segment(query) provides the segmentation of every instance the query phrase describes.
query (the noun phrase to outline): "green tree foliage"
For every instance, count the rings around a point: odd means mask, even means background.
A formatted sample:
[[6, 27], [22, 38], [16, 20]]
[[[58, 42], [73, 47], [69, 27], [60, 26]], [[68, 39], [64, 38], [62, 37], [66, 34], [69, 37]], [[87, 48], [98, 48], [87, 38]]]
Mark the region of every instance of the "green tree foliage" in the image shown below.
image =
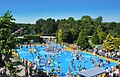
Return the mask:
[[101, 16], [98, 17], [94, 20], [98, 23], [96, 24], [101, 24], [101, 23], [103, 19]]
[[16, 68], [14, 64], [16, 63], [8, 62], [6, 66], [9, 70], [10, 74], [11, 77], [18, 77], [17, 73], [21, 71], [23, 69], [19, 69], [17, 66]]
[[72, 43], [73, 38], [71, 33], [70, 30], [66, 29], [63, 29], [62, 34], [62, 38], [63, 42]]
[[104, 33], [101, 26], [98, 26], [97, 31], [98, 37], [99, 39], [99, 43], [102, 44], [103, 43], [103, 39], [104, 41], [106, 37], [107, 36], [105, 32]]
[[99, 38], [97, 31], [95, 31], [92, 37], [92, 43], [97, 44], [99, 44], [100, 39]]
[[[62, 33], [64, 37], [63, 36], [63, 41], [67, 41], [65, 40], [70, 38], [66, 35], [70, 34], [73, 37], [71, 43], [72, 43], [77, 40], [78, 36], [79, 36], [79, 32], [83, 29], [86, 29], [87, 30], [87, 34], [89, 35], [93, 35], [93, 34], [96, 29], [100, 30], [102, 31], [98, 31], [98, 35], [100, 40], [99, 43], [102, 44], [104, 39], [105, 39], [106, 35], [106, 34], [110, 33], [115, 37], [119, 37], [120, 35], [120, 24], [115, 22], [109, 22], [105, 23], [101, 21], [104, 19], [100, 16], [98, 16], [98, 17], [94, 19], [87, 15], [83, 16], [80, 18], [82, 19], [76, 20], [72, 17], [67, 18], [69, 19], [58, 19], [56, 22], [55, 20], [50, 18], [46, 20], [42, 19], [37, 20], [35, 26], [35, 30], [37, 33], [37, 29], [38, 30], [40, 29], [40, 31], [38, 31], [38, 32], [43, 32], [42, 33], [42, 35], [56, 35], [56, 32], [60, 29], [64, 30], [62, 32]], [[66, 33], [68, 34], [63, 34]], [[54, 23], [54, 27], [53, 25]]]
[[115, 41], [114, 37], [109, 34], [108, 34], [106, 38], [106, 39], [103, 44], [103, 48], [105, 48], [107, 50], [115, 50], [116, 46], [115, 48]]
[[108, 34], [110, 33], [112, 36], [116, 37], [120, 37], [120, 23], [112, 22], [108, 22], [104, 23], [103, 21], [102, 25], [103, 31]]
[[58, 21], [58, 29], [70, 28], [68, 26], [67, 20], [66, 19], [62, 19]]
[[50, 19], [47, 19], [45, 24], [41, 27], [42, 35], [55, 35], [57, 30], [57, 26], [54, 19], [48, 18]]
[[75, 25], [75, 21], [73, 17], [69, 17], [67, 20], [68, 25], [69, 23], [69, 28], [71, 28]]
[[100, 27], [102, 22], [102, 17], [100, 16], [94, 19], [93, 20], [95, 27], [96, 29], [99, 25]]
[[115, 38], [115, 45], [116, 49], [120, 49], [120, 38]]
[[57, 43], [62, 43], [62, 29], [59, 29], [57, 35]]
[[38, 19], [35, 24], [35, 29], [36, 33], [39, 33], [40, 35], [41, 31], [41, 27], [47, 22], [43, 19]]
[[30, 35], [34, 35], [34, 26], [31, 24], [27, 24], [26, 33], [24, 34]]
[[78, 32], [79, 29], [77, 25], [76, 26], [76, 22], [73, 17], [69, 17], [68, 20], [63, 19], [59, 20], [58, 25], [58, 29], [62, 29], [63, 31], [62, 30], [62, 35], [63, 37], [62, 38], [64, 42], [73, 43], [77, 38], [78, 34], [79, 30]]
[[[11, 32], [13, 32], [12, 29], [12, 27], [15, 23], [12, 21], [15, 20], [11, 14], [10, 16], [11, 11], [7, 11], [4, 15], [0, 17], [0, 63], [3, 63], [1, 64], [0, 64], [1, 66], [0, 67], [1, 67], [5, 66], [6, 68], [6, 65], [9, 65], [8, 63], [15, 64], [13, 63], [12, 63], [10, 59], [12, 56], [12, 49], [16, 48], [15, 47], [15, 43], [16, 41], [12, 35]], [[16, 67], [15, 69], [12, 69], [7, 67], [8, 68], [10, 72], [14, 70], [15, 71], [17, 71]], [[12, 72], [11, 75], [11, 77], [15, 77], [15, 75], [13, 76], [12, 74], [16, 72]], [[13, 67], [13, 65], [10, 65], [11, 66], [9, 67]]]
[[87, 34], [90, 35], [92, 35], [94, 31], [94, 26], [92, 18], [89, 16], [82, 16], [81, 20], [81, 24], [79, 28], [79, 30], [86, 29], [87, 30]]
[[88, 47], [89, 47], [88, 36], [87, 38], [87, 33], [85, 29], [81, 30], [81, 32], [79, 34], [77, 41], [77, 45], [84, 49]]
[[9, 49], [15, 48], [13, 47], [16, 45], [13, 45], [14, 43], [13, 44], [14, 40], [13, 42], [14, 39], [11, 35], [12, 29], [11, 29], [13, 24], [16, 24], [14, 22], [10, 22], [16, 19], [12, 18], [12, 15], [10, 15], [10, 11], [7, 11], [4, 15], [0, 17], [0, 39], [1, 49], [0, 49], [2, 53], [4, 56], [8, 54], [5, 53], [9, 53]]
[[35, 29], [34, 24], [31, 24], [27, 23], [29, 24], [23, 23], [16, 23], [12, 25], [12, 33], [15, 32], [21, 28], [24, 28], [20, 31], [19, 31], [13, 35], [17, 37], [18, 36], [29, 35], [31, 30], [32, 31], [34, 32], [34, 27]]
[[90, 36], [93, 35], [93, 34], [96, 29], [100, 30], [99, 32], [98, 30], [98, 35], [100, 40], [99, 43], [102, 44], [104, 39], [105, 39], [106, 35], [110, 33], [112, 36], [116, 37], [120, 37], [120, 23], [112, 22], [102, 22], [103, 18], [100, 16], [98, 16], [98, 17], [94, 19], [91, 17], [87, 15], [83, 16], [80, 18], [82, 19], [76, 20], [72, 17], [67, 18], [69, 19], [58, 19], [56, 22], [55, 19], [49, 18], [45, 20], [46, 19], [38, 19], [35, 24], [29, 24], [31, 25], [23, 24], [22, 26], [19, 24], [18, 23], [16, 27], [14, 27], [16, 26], [12, 27], [12, 28], [16, 28], [14, 29], [15, 31], [17, 26], [17, 28], [25, 27], [24, 31], [21, 33], [19, 34], [22, 35], [24, 34], [22, 33], [26, 34], [30, 34], [32, 29], [32, 32], [36, 31], [34, 32], [37, 34], [48, 35], [52, 35], [56, 36], [57, 35], [57, 31], [60, 29], [64, 30], [62, 32], [62, 33], [65, 39], [63, 39], [63, 41], [67, 41], [65, 40], [70, 38], [66, 35], [68, 34], [63, 34], [66, 33], [70, 34], [70, 35], [72, 38], [73, 39], [69, 42], [74, 43], [76, 41], [79, 35], [79, 33], [82, 29], [86, 29], [87, 30], [87, 34]]

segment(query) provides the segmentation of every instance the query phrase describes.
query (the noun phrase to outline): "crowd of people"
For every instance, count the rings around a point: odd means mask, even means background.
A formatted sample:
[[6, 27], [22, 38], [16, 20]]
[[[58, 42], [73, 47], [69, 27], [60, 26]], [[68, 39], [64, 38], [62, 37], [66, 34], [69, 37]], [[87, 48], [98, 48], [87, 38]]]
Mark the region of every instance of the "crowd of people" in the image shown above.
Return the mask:
[[118, 66], [110, 68], [107, 67], [106, 70], [106, 75], [104, 76], [109, 77], [120, 77], [120, 67]]
[[[41, 53], [37, 53], [37, 55], [36, 53], [37, 49], [35, 44], [33, 47], [30, 43], [30, 45], [26, 45], [26, 49], [30, 52], [34, 52], [35, 55], [36, 54], [36, 59], [36, 63], [33, 62], [35, 61], [32, 61], [24, 60], [24, 58], [22, 59], [23, 63], [25, 61], [25, 63], [24, 63], [26, 67], [25, 68], [25, 73], [26, 77], [31, 76], [32, 76], [32, 73], [35, 73], [37, 69], [42, 70], [41, 66], [42, 67], [51, 67], [52, 66], [53, 68], [55, 64], [54, 60], [55, 58], [57, 63], [58, 61], [58, 57], [59, 59], [58, 53], [60, 53], [61, 49], [62, 48], [58, 48], [54, 46], [54, 47], [51, 48], [53, 49], [49, 49], [55, 52], [52, 52], [53, 54], [50, 53], [49, 55], [49, 51], [50, 52], [46, 47], [46, 49], [44, 48], [44, 51], [47, 52], [48, 54], [43, 57], [39, 54]], [[55, 69], [54, 67], [54, 69], [52, 68], [52, 72], [54, 70], [55, 72], [56, 70], [59, 75], [60, 73], [60, 66], [57, 66], [59, 67]], [[19, 48], [22, 48], [24, 46], [20, 45], [19, 44]], [[43, 46], [42, 44], [41, 47], [43, 47], [46, 45]], [[51, 68], [49, 68], [49, 72], [50, 70]], [[42, 64], [44, 65], [41, 65]]]
[[[57, 62], [59, 58], [59, 57], [58, 53], [62, 50], [61, 49], [57, 49], [57, 47], [53, 47], [52, 50], [53, 51], [54, 49], [54, 55], [48, 54], [50, 55], [45, 55], [44, 58], [40, 56], [40, 55], [39, 53], [36, 59], [36, 63], [32, 62], [28, 62], [30, 63], [25, 65], [29, 65], [29, 70], [28, 69], [24, 70], [26, 71], [26, 76], [29, 75], [31, 75], [32, 75], [33, 71], [32, 73], [33, 69], [35, 73], [35, 70], [39, 67], [37, 66], [41, 67], [43, 66], [45, 67], [52, 66], [52, 68], [49, 68], [49, 72], [51, 72], [56, 71], [58, 75], [61, 73], [60, 69], [61, 69], [59, 65], [58, 68], [53, 68], [55, 64], [54, 58]], [[73, 50], [72, 53], [71, 58], [74, 57], [77, 59], [72, 59], [71, 62], [71, 64], [68, 68], [68, 70], [66, 74], [66, 77], [71, 77], [72, 75], [76, 76], [78, 72], [83, 71], [87, 70], [86, 69], [86, 67], [81, 67], [81, 65], [79, 65], [76, 67], [74, 67], [74, 63], [79, 61], [83, 61], [84, 62], [83, 65], [88, 59], [86, 59], [81, 55], [83, 54], [79, 54], [76, 50]], [[108, 58], [112, 58], [113, 60], [114, 56], [120, 57], [119, 56], [119, 52], [113, 52], [115, 53], [108, 51], [108, 52], [103, 50], [99, 50], [96, 48], [93, 49], [93, 54], [96, 55], [96, 54], [102, 56], [104, 56]], [[110, 64], [110, 62], [111, 61], [107, 60], [104, 62], [103, 63], [102, 59], [98, 59], [96, 62], [93, 58], [89, 58], [89, 62], [90, 60], [92, 64], [91, 66], [93, 67], [91, 68], [96, 67], [103, 67]], [[115, 77], [113, 76], [117, 77], [117, 76], [119, 77], [120, 75], [120, 71], [117, 65], [116, 69], [112, 67], [110, 68], [107, 67], [106, 70], [106, 75], [104, 76], [109, 77], [113, 77], [111, 76]], [[36, 53], [37, 49], [36, 50], [36, 46], [34, 46], [34, 53]], [[41, 66], [41, 62], [44, 62], [44, 65]], [[26, 46], [26, 48], [30, 48], [31, 47]], [[47, 49], [46, 52], [49, 52]], [[28, 70], [29, 72], [29, 74], [28, 74]], [[30, 49], [29, 50], [30, 52]]]
[[[98, 50], [98, 48], [94, 48], [93, 50], [93, 54], [96, 54], [100, 56], [104, 56], [104, 57], [113, 59], [119, 62], [120, 54], [120, 52], [116, 50], [114, 51], [109, 51], [104, 49]], [[105, 77], [120, 77], [120, 65], [115, 66], [113, 68], [113, 66], [110, 68], [107, 67], [105, 70], [106, 70], [106, 74]], [[109, 61], [108, 62], [109, 64]]]

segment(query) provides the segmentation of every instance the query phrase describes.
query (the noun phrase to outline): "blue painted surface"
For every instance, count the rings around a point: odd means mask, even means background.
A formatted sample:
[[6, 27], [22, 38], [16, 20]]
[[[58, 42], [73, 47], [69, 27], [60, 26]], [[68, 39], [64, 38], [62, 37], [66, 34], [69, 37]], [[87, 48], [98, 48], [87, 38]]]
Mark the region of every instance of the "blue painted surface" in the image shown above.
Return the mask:
[[[50, 68], [58, 69], [56, 68], [59, 66], [60, 66], [60, 70], [62, 75], [66, 75], [65, 74], [68, 70], [69, 65], [71, 67], [71, 71], [75, 70], [74, 69], [75, 67], [77, 72], [78, 70], [78, 66], [81, 65], [81, 70], [84, 66], [86, 69], [91, 69], [92, 67], [92, 62], [90, 60], [91, 58], [94, 59], [94, 60], [97, 64], [99, 59], [100, 61], [100, 58], [98, 57], [96, 57], [90, 54], [83, 52], [79, 52], [79, 56], [81, 53], [82, 57], [84, 57], [85, 60], [83, 61], [81, 60], [77, 61], [74, 53], [73, 57], [72, 56], [72, 52], [68, 51], [64, 51], [59, 54], [58, 55], [58, 63], [56, 60], [56, 55], [53, 56], [55, 57], [51, 57], [51, 59], [54, 63], [54, 64], [53, 68], [52, 65], [51, 67], [52, 63], [51, 64], [49, 67], [48, 64], [45, 68], [44, 65], [45, 60], [47, 60], [50, 56], [48, 53], [43, 50], [45, 47], [37, 46], [36, 45], [37, 50], [36, 55], [33, 51], [31, 55], [30, 51], [29, 53], [29, 48], [26, 48], [26, 46], [21, 47], [23, 48], [17, 49], [18, 54], [19, 52], [19, 56], [20, 58], [24, 58], [24, 60], [26, 60], [33, 61], [33, 57], [32, 54], [34, 55], [34, 63], [36, 63], [36, 58], [38, 54], [39, 53], [41, 57], [41, 63], [42, 69], [46, 70], [50, 70]], [[106, 65], [103, 67], [101, 67], [105, 69], [107, 67], [111, 68], [111, 66], [115, 66], [118, 64], [111, 62], [109, 63], [111, 64]], [[74, 59], [74, 64], [72, 67], [71, 63], [72, 59]], [[32, 46], [31, 49], [34, 50], [34, 46]], [[104, 64], [105, 61], [104, 58], [103, 60], [102, 58]], [[45, 55], [47, 55], [47, 58], [45, 58]], [[56, 73], [56, 72], [57, 71], [53, 72]], [[58, 45], [57, 46], [60, 48]]]

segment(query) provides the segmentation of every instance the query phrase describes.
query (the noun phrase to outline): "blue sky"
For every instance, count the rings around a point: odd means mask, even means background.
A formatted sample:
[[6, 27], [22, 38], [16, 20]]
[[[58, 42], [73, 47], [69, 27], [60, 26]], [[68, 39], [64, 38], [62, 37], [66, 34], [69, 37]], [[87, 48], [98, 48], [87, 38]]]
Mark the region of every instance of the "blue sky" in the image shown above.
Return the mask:
[[113, 21], [120, 22], [120, 0], [0, 0], [0, 16], [6, 12], [7, 10], [11, 10], [12, 11], [11, 15], [12, 14], [16, 20], [16, 22], [23, 23], [33, 23], [40, 18], [42, 18], [46, 19], [52, 17], [50, 18], [59, 19], [65, 18], [67, 19], [69, 17], [74, 17], [75, 19], [79, 19], [84, 15], [88, 15], [92, 17], [93, 18], [97, 18], [95, 17], [101, 16], [103, 17], [103, 21], [105, 22], [109, 22]]

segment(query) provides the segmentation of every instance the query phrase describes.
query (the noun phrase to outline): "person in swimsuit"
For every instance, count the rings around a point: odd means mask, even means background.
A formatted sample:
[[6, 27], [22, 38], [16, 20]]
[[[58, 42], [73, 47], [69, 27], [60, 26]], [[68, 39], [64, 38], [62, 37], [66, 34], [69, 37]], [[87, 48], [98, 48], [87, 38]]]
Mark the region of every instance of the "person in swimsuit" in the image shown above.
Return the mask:
[[59, 75], [60, 73], [60, 66], [58, 66], [57, 71]]
[[79, 56], [77, 52], [76, 56], [76, 60], [79, 60]]

